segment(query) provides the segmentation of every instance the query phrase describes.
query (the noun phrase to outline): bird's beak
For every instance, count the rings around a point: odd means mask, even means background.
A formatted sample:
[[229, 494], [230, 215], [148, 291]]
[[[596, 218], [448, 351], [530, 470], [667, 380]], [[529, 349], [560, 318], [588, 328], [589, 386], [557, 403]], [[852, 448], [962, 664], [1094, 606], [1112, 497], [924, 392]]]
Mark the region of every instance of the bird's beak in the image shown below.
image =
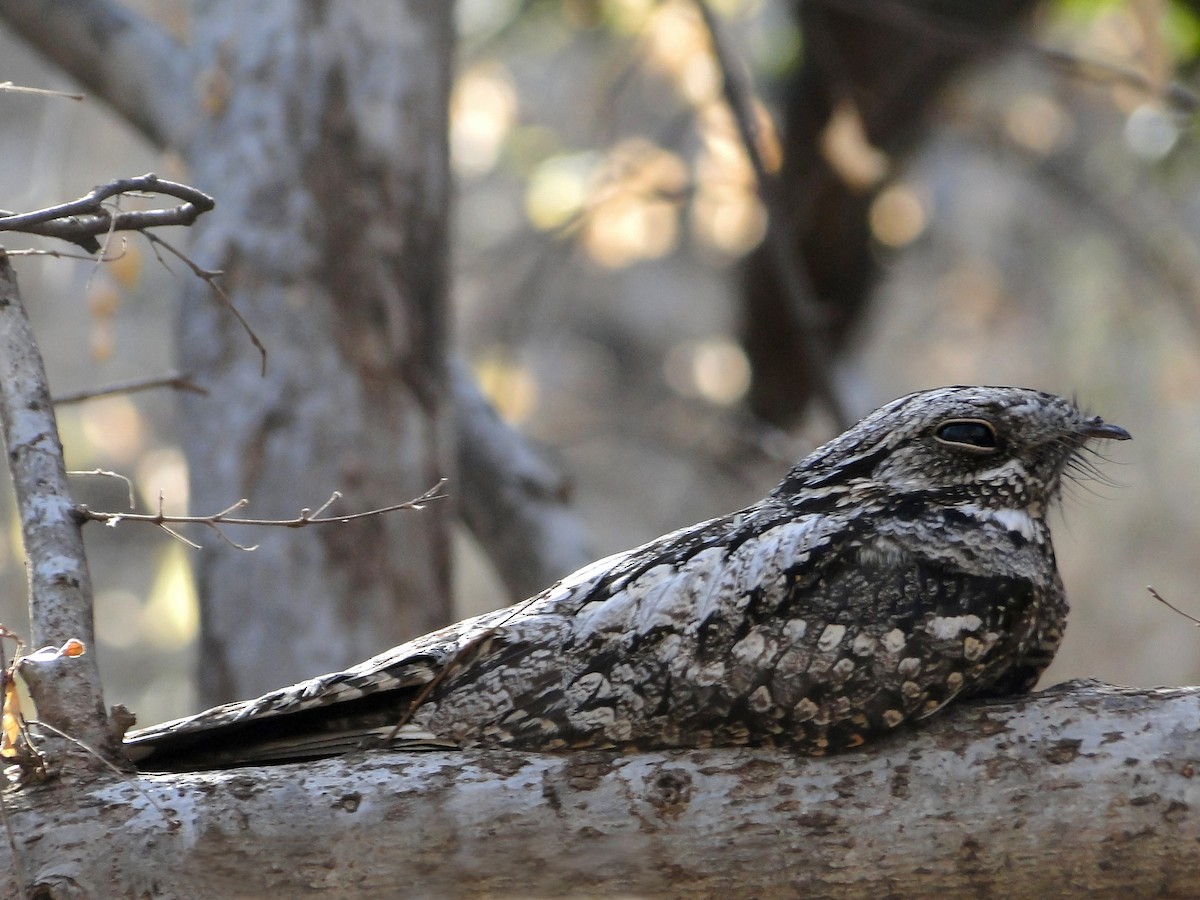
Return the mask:
[[1131, 435], [1123, 428], [1116, 425], [1105, 423], [1099, 416], [1087, 419], [1079, 430], [1079, 434], [1088, 439], [1123, 440], [1131, 440]]

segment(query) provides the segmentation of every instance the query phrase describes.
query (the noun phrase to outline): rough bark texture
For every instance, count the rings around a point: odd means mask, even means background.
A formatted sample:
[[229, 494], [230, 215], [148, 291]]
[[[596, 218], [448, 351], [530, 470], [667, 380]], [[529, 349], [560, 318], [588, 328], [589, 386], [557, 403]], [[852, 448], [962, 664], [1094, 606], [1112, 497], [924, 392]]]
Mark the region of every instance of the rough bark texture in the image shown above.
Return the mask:
[[[450, 399], [444, 372], [447, 171], [445, 121], [452, 41], [451, 4], [435, 0], [341, 4], [251, 4], [209, 1], [195, 4], [192, 43], [183, 48], [154, 25], [109, 0], [0, 0], [0, 19], [107, 102], [154, 142], [178, 148], [220, 205], [196, 253], [201, 263], [229, 270], [228, 285], [272, 353], [267, 380], [259, 378], [255, 351], [199, 284], [189, 285], [181, 312], [180, 364], [212, 390], [209, 398], [185, 404], [195, 512], [212, 512], [245, 495], [258, 515], [293, 515], [302, 506], [316, 506], [336, 487], [348, 496], [338, 508], [364, 508], [411, 497], [454, 469], [454, 443], [462, 476], [447, 487], [516, 600], [536, 591], [588, 559], [582, 525], [570, 509], [563, 479], [491, 412], [467, 377], [455, 378]], [[253, 694], [322, 669], [336, 668], [447, 620], [446, 524], [455, 509], [443, 503], [424, 512], [356, 526], [333, 537], [298, 533], [246, 536], [264, 546], [251, 558], [223, 546], [209, 548], [198, 566], [205, 599], [205, 696], [211, 700]]]
[[[194, 281], [184, 291], [178, 341], [179, 364], [211, 393], [182, 398], [194, 509], [213, 512], [244, 496], [257, 516], [278, 517], [321, 504], [335, 488], [346, 495], [334, 511], [364, 509], [417, 495], [449, 473], [453, 463], [446, 398], [446, 225], [449, 196], [446, 122], [452, 48], [451, 4], [432, 1], [246, 5], [235, 0], [210, 0], [195, 6], [191, 53], [204, 123], [184, 151], [196, 184], [219, 195], [219, 206], [193, 248], [199, 263], [226, 271], [224, 285], [271, 352], [265, 379], [256, 354], [227, 313]], [[253, 558], [208, 540], [197, 574], [202, 606], [201, 693], [208, 702], [257, 693], [330, 666], [341, 666], [449, 620], [448, 524], [452, 507], [440, 502], [419, 513], [369, 519], [336, 529], [235, 536], [260, 546]]]
[[[1023, 699], [960, 707], [920, 731], [900, 733], [864, 751], [818, 760], [759, 750], [687, 751], [620, 756], [604, 753], [545, 755], [498, 752], [357, 754], [307, 765], [153, 777], [93, 784], [49, 784], [6, 795], [21, 866], [32, 886], [52, 888], [46, 896], [256, 897], [261, 896], [538, 896], [583, 895], [811, 897], [1005, 896], [1013, 898], [1195, 896], [1199, 861], [1200, 688], [1133, 690], [1082, 682]], [[0, 871], [14, 871], [1, 844]]]
[[[335, 488], [346, 496], [333, 511], [366, 509], [418, 495], [452, 470], [445, 363], [448, 172], [446, 122], [452, 48], [452, 4], [431, 0], [252, 5], [228, 0], [195, 3], [190, 47], [182, 49], [147, 21], [105, 1], [3, 0], [0, 15], [46, 54], [107, 99], [153, 140], [173, 143], [191, 167], [191, 180], [218, 195], [219, 206], [191, 251], [200, 265], [226, 270], [225, 287], [271, 352], [267, 374], [239, 326], [198, 281], [188, 281], [180, 311], [178, 361], [210, 394], [182, 398], [195, 511], [214, 512], [245, 496], [259, 517], [283, 517], [322, 503]], [[256, 693], [322, 669], [341, 666], [449, 620], [448, 525], [452, 509], [444, 502], [419, 513], [376, 518], [337, 529], [233, 536], [261, 547], [252, 557], [209, 539], [197, 569], [202, 606], [202, 694], [211, 702]], [[128, 86], [123, 71], [140, 73]]]
[[[0, 429], [20, 514], [22, 539], [28, 559], [31, 639], [34, 646], [59, 646], [72, 638], [94, 647], [91, 582], [83, 546], [80, 521], [75, 518], [58, 431], [43, 362], [20, 297], [16, 275], [5, 252], [0, 247]], [[118, 759], [120, 752], [111, 736], [94, 656], [47, 659], [25, 669], [30, 689], [44, 720]]]

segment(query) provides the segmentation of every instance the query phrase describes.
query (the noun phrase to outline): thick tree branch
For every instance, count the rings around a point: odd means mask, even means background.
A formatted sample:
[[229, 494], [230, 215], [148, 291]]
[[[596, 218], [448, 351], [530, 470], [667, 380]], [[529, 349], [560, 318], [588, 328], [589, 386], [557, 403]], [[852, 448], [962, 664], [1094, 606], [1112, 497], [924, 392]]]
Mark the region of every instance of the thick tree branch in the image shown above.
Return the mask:
[[[62, 450], [42, 360], [19, 295], [16, 274], [0, 248], [0, 423], [19, 510], [29, 581], [30, 621], [33, 645], [61, 645], [71, 638], [93, 647], [92, 594], [80, 526], [69, 491]], [[58, 656], [21, 667], [41, 717], [56, 728], [95, 747], [106, 748], [112, 743], [94, 655], [78, 657]]]
[[479, 389], [467, 366], [459, 359], [451, 364], [451, 389], [455, 410], [459, 470], [461, 478], [460, 515], [495, 566], [513, 601], [528, 597], [591, 561], [584, 526], [570, 506], [567, 480], [522, 437], [499, 418]]
[[[863, 751], [819, 760], [760, 750], [710, 750], [616, 756], [607, 753], [529, 754], [497, 751], [357, 754], [310, 764], [138, 778], [99, 787], [9, 795], [8, 804], [23, 870], [40, 886], [71, 887], [88, 896], [170, 895], [251, 896], [524, 896], [588, 895], [797, 897], [1060, 896], [1190, 896], [1199, 862], [1200, 688], [1131, 690], [1084, 682], [1022, 699], [963, 706], [915, 732], [905, 732]], [[0, 872], [14, 872], [7, 848], [0, 847]]]
[[182, 47], [162, 29], [113, 0], [0, 0], [0, 20], [16, 31], [28, 43], [112, 107], [156, 146], [185, 146], [195, 126], [198, 108], [192, 90], [188, 56]]

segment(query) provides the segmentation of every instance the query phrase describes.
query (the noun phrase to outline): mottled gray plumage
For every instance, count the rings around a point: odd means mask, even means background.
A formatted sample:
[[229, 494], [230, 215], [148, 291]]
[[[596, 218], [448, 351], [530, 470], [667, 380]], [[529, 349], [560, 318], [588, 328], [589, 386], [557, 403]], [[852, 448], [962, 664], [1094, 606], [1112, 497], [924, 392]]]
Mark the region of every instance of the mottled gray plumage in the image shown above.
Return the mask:
[[580, 748], [646, 749], [732, 745], [776, 746], [815, 755], [853, 747], [906, 721], [925, 718], [957, 698], [1028, 691], [1051, 659], [1063, 634], [1067, 606], [1044, 517], [1065, 473], [1090, 439], [1128, 439], [1127, 433], [1051, 394], [1008, 387], [950, 387], [908, 395], [883, 407], [797, 464], [769, 497], [741, 511], [683, 529], [590, 565], [522, 604], [461, 622], [394, 648], [353, 668], [132, 734], [127, 747], [145, 768], [204, 767], [317, 757], [369, 746], [490, 746], [553, 751]]

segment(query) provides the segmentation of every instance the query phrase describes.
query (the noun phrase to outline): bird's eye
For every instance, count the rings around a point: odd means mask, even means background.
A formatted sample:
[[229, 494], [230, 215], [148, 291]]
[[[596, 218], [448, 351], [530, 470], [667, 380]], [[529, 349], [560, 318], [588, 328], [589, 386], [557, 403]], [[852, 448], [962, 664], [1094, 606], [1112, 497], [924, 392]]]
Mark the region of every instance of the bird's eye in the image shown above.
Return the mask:
[[989, 422], [982, 420], [966, 419], [964, 420], [950, 420], [943, 423], [936, 430], [934, 436], [939, 441], [976, 452], [986, 452], [999, 448], [994, 427]]

